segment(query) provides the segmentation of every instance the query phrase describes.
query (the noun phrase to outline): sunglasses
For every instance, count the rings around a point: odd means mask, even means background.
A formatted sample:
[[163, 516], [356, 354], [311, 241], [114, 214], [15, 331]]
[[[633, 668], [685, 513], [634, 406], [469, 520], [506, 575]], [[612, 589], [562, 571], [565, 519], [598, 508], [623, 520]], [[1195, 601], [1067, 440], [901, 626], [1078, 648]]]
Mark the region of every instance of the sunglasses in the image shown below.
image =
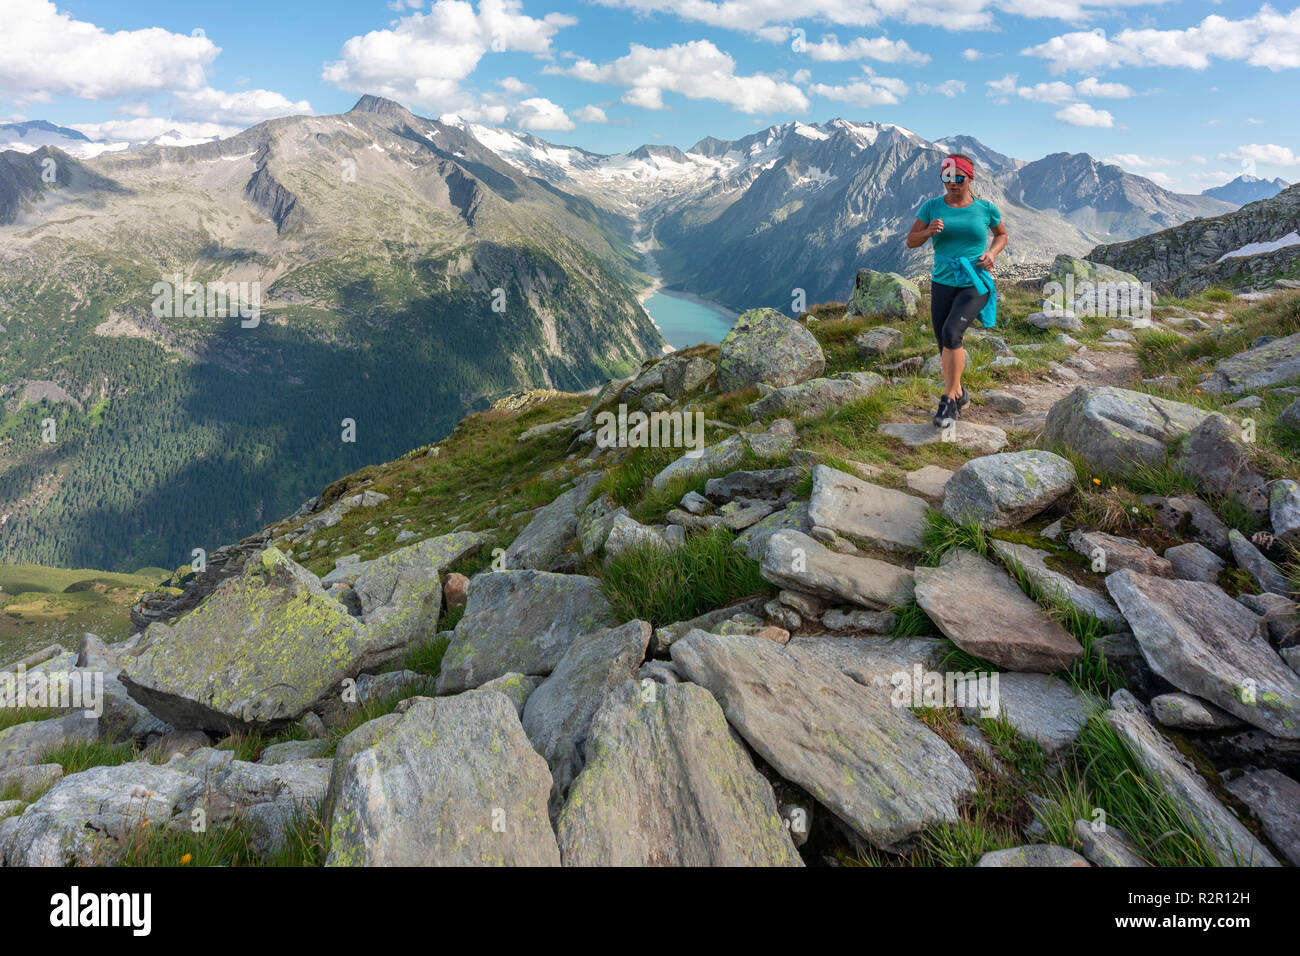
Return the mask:
[[968, 177], [961, 173], [950, 170], [944, 170], [941, 174], [941, 178], [943, 182], [954, 182], [958, 184], [964, 183]]

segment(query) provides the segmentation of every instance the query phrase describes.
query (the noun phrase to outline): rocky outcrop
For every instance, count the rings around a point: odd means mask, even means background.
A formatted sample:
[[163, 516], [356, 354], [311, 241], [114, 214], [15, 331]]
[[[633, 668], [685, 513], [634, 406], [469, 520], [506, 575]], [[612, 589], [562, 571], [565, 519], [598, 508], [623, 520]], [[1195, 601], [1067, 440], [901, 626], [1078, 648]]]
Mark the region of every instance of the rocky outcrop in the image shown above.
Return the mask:
[[910, 317], [915, 315], [922, 295], [915, 283], [894, 272], [879, 272], [869, 269], [860, 269], [856, 276], [853, 289], [849, 297], [846, 314], [862, 316]]
[[943, 514], [958, 523], [970, 522], [990, 528], [1005, 528], [1020, 524], [1052, 506], [1073, 491], [1077, 479], [1074, 466], [1067, 460], [1048, 451], [1033, 450], [991, 455], [973, 459], [959, 467], [945, 486]]
[[825, 367], [825, 356], [815, 337], [796, 321], [773, 309], [755, 309], [741, 314], [722, 341], [717, 373], [718, 387], [724, 393], [760, 383], [778, 388], [797, 384], [819, 376]]
[[1051, 407], [1047, 417], [1045, 439], [1076, 452], [1093, 468], [1103, 472], [1124, 473], [1136, 464], [1163, 465], [1171, 442], [1192, 430], [1212, 413], [1193, 406], [1119, 388], [1082, 385]]

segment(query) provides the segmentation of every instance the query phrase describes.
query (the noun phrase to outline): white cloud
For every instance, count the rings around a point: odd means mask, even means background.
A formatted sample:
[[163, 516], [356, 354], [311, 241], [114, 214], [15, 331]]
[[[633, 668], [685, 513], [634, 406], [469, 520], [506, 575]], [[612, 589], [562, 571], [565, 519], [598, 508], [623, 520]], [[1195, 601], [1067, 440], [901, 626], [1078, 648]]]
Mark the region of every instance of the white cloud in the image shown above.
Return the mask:
[[696, 40], [660, 49], [631, 43], [628, 55], [603, 64], [580, 58], [568, 67], [548, 66], [544, 72], [566, 75], [582, 80], [630, 87], [622, 98], [622, 102], [651, 109], [663, 109], [662, 95], [664, 91], [674, 92], [692, 99], [706, 99], [725, 103], [745, 113], [780, 111], [802, 112], [810, 106], [807, 98], [796, 85], [761, 74], [742, 75], [735, 73], [735, 60], [708, 40]]
[[681, 19], [758, 35], [770, 40], [780, 28], [772, 25], [804, 20], [815, 20], [839, 26], [858, 27], [874, 26], [885, 20], [895, 20], [954, 30], [985, 28], [993, 25], [992, 0], [821, 0], [595, 0], [599, 5], [648, 13], [672, 14]]
[[951, 79], [935, 85], [921, 83], [917, 85], [917, 91], [921, 93], [933, 93], [953, 97], [966, 91], [966, 84], [962, 81]]
[[534, 131], [566, 131], [574, 129], [575, 125], [560, 106], [544, 97], [532, 97], [521, 101], [510, 112], [508, 120], [520, 129]]
[[47, 102], [55, 95], [65, 94], [96, 100], [163, 90], [194, 89], [204, 85], [207, 69], [220, 50], [209, 38], [175, 34], [159, 27], [109, 33], [90, 22], [74, 20], [70, 14], [60, 13], [50, 0], [4, 0], [3, 54], [0, 58], [0, 90], [18, 103]]
[[967, 61], [972, 62], [986, 58], [990, 55], [973, 48], [968, 48], [962, 51], [963, 58]]
[[1137, 154], [1116, 154], [1105, 158], [1101, 162], [1109, 163], [1123, 167], [1132, 168], [1167, 167], [1177, 165], [1177, 161], [1161, 157], [1149, 156]]
[[908, 92], [908, 86], [902, 79], [878, 76], [864, 66], [865, 77], [840, 85], [814, 84], [808, 88], [811, 93], [832, 100], [863, 107], [897, 104]]
[[1114, 98], [1126, 98], [1134, 95], [1134, 90], [1123, 83], [1113, 82], [1106, 83], [1100, 82], [1094, 77], [1089, 77], [1075, 84], [1075, 90], [1080, 96], [1089, 97]]
[[178, 91], [173, 98], [173, 112], [180, 119], [249, 126], [266, 120], [288, 115], [312, 114], [310, 102], [304, 100], [293, 102], [277, 92], [259, 89], [235, 92], [227, 92], [205, 87], [194, 91]]
[[176, 132], [183, 138], [196, 140], [231, 136], [241, 131], [241, 127], [209, 122], [190, 122], [162, 117], [144, 117], [124, 120], [112, 120], [100, 123], [68, 125], [93, 140], [141, 142], [155, 138], [169, 132]]
[[507, 92], [516, 95], [522, 95], [533, 92], [535, 88], [513, 76], [508, 76], [501, 79], [498, 85]]
[[322, 79], [349, 92], [376, 93], [422, 109], [453, 109], [465, 116], [477, 105], [473, 96], [461, 88], [460, 82], [470, 75], [488, 52], [520, 51], [541, 55], [551, 54], [551, 39], [559, 30], [576, 22], [570, 15], [551, 13], [538, 20], [523, 13], [521, 0], [479, 0], [477, 12], [466, 0], [436, 0], [427, 13], [414, 13], [397, 21], [394, 27], [352, 37], [343, 44], [339, 59], [324, 65]]
[[1126, 29], [1109, 38], [1103, 29], [1065, 34], [1023, 50], [1022, 54], [1047, 58], [1053, 72], [1094, 71], [1099, 67], [1142, 66], [1183, 67], [1201, 69], [1208, 67], [1212, 58], [1243, 61], [1249, 65], [1275, 70], [1300, 67], [1300, 7], [1281, 15], [1266, 4], [1254, 16], [1238, 20], [1231, 20], [1217, 15], [1206, 17], [1196, 26], [1180, 30]]
[[1254, 162], [1269, 165], [1287, 166], [1300, 165], [1300, 157], [1295, 154], [1291, 148], [1274, 144], [1248, 144], [1240, 146], [1235, 150], [1229, 153], [1219, 154], [1220, 159], [1232, 159], [1244, 162]]
[[1263, 121], [1257, 118], [1246, 118], [1245, 122], [1250, 125], [1262, 125]]
[[1020, 87], [1016, 91], [1020, 97], [1032, 101], [1055, 104], [1068, 102], [1077, 98], [1073, 86], [1067, 83], [1057, 81], [1038, 83], [1031, 87]]
[[1071, 104], [1057, 111], [1054, 115], [1058, 120], [1067, 125], [1086, 127], [1114, 127], [1113, 114], [1104, 110], [1098, 110], [1085, 103], [1080, 102]]
[[914, 51], [905, 40], [890, 40], [885, 37], [866, 38], [859, 36], [847, 44], [840, 44], [836, 36], [827, 34], [816, 43], [806, 43], [805, 50], [812, 59], [820, 61], [837, 62], [865, 59], [894, 63], [924, 64], [930, 61], [930, 55]]
[[608, 123], [608, 118], [604, 110], [597, 106], [593, 105], [586, 105], [577, 110], [573, 113], [574, 118], [580, 122], [589, 123]]

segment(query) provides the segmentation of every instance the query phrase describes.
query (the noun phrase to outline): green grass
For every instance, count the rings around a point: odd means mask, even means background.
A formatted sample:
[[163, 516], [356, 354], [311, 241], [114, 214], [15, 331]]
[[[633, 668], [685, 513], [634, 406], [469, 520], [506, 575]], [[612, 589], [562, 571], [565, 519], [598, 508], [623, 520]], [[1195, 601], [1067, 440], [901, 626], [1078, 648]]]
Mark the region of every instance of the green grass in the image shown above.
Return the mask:
[[0, 709], [0, 731], [25, 723], [44, 720], [59, 715], [59, 711], [53, 708], [45, 707], [27, 707], [21, 708], [5, 707]]
[[286, 828], [283, 842], [268, 854], [256, 850], [256, 829], [244, 818], [237, 815], [229, 821], [211, 826], [205, 832], [197, 833], [186, 827], [160, 827], [139, 822], [126, 840], [116, 865], [126, 867], [149, 867], [322, 866], [325, 859], [326, 834], [319, 807], [299, 805]]
[[62, 744], [43, 753], [37, 763], [56, 763], [62, 766], [65, 777], [98, 766], [115, 766], [127, 763], [138, 758], [138, 752], [133, 744], [129, 742], [116, 743], [107, 740], [79, 741]]
[[[449, 637], [435, 637], [413, 645], [408, 649], [400, 667], [435, 679], [439, 675], [442, 661], [450, 642]], [[448, 624], [450, 614], [443, 619], [444, 629], [452, 629], [455, 625], [454, 621]], [[462, 608], [454, 613], [457, 621], [463, 612]]]
[[945, 555], [954, 550], [963, 549], [974, 551], [982, 557], [987, 557], [990, 545], [990, 535], [985, 527], [974, 521], [959, 523], [934, 510], [926, 512], [926, 522], [922, 542], [922, 563], [928, 566], [937, 567]]
[[619, 620], [642, 619], [657, 627], [690, 618], [745, 597], [769, 592], [773, 589], [761, 576], [758, 564], [733, 547], [735, 536], [728, 530], [719, 528], [707, 533], [690, 536], [680, 547], [668, 550], [649, 544], [627, 550], [610, 561], [604, 568], [602, 584], [605, 594]]

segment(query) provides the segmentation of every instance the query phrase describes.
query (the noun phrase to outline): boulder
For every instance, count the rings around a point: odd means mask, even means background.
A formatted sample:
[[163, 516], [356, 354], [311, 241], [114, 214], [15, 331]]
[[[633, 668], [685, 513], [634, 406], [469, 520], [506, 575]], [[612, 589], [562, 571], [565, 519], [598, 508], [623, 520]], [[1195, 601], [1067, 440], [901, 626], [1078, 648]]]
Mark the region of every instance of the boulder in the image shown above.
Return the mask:
[[747, 753], [733, 738], [721, 708], [705, 688], [689, 683], [658, 683], [649, 695], [641, 684], [628, 680], [610, 689], [591, 721], [586, 744], [587, 765], [569, 790], [569, 797], [556, 823], [562, 860], [567, 866], [802, 866], [777, 808], [771, 785], [754, 767]]
[[606, 561], [610, 561], [629, 551], [647, 547], [666, 552], [671, 547], [662, 532], [652, 527], [641, 524], [624, 512], [615, 516], [604, 544]]
[[712, 377], [716, 370], [715, 363], [698, 356], [685, 357], [681, 356], [672, 356], [661, 362], [662, 370], [663, 390], [671, 400], [678, 400], [699, 389]]
[[1033, 313], [1027, 316], [1026, 321], [1036, 328], [1043, 330], [1057, 329], [1067, 332], [1077, 332], [1083, 330], [1085, 324], [1070, 310], [1055, 310], [1053, 311], [1041, 311]]
[[886, 551], [901, 552], [916, 551], [922, 549], [928, 506], [924, 500], [899, 491], [872, 484], [838, 470], [822, 465], [815, 465], [812, 470], [813, 485], [809, 505], [809, 517], [815, 527], [825, 527]]
[[532, 750], [512, 702], [501, 693], [481, 691], [421, 701], [375, 732], [367, 746], [336, 755], [337, 794], [331, 813], [328, 866], [559, 866], [559, 852], [546, 810], [551, 783], [545, 760]]
[[338, 690], [343, 680], [358, 673], [367, 658], [390, 647], [392, 634], [381, 627], [376, 635], [323, 590], [315, 576], [272, 547], [247, 563], [240, 575], [223, 580], [202, 604], [172, 624], [151, 623], [131, 654], [124, 659], [120, 679], [131, 695], [152, 713], [179, 729], [199, 729], [225, 733], [282, 727], [304, 715], [315, 704]]
[[1250, 724], [1281, 738], [1300, 739], [1300, 679], [1269, 645], [1261, 618], [1214, 586], [1199, 582], [1170, 580], [1123, 570], [1107, 576], [1106, 583], [1110, 594], [1124, 614], [1151, 669], [1180, 690], [1206, 700]]
[[550, 676], [527, 698], [522, 717], [523, 728], [534, 747], [548, 762], [553, 780], [552, 807], [557, 812], [570, 784], [583, 767], [582, 748], [595, 712], [610, 689], [634, 677], [641, 665], [651, 636], [651, 627], [647, 622], [634, 620], [617, 627], [599, 630], [576, 638], [568, 647]]
[[915, 316], [921, 299], [920, 290], [914, 282], [897, 273], [878, 272], [870, 269], [860, 269], [855, 278], [855, 283], [846, 308], [846, 314], [850, 316], [887, 316], [908, 317]]
[[1225, 784], [1228, 791], [1248, 806], [1261, 823], [1264, 834], [1293, 866], [1300, 866], [1300, 784], [1274, 769], [1249, 771]]
[[903, 332], [896, 329], [881, 326], [869, 329], [855, 337], [854, 344], [859, 356], [865, 359], [873, 359], [881, 357], [889, 352], [902, 347], [905, 338]]
[[781, 417], [803, 419], [821, 416], [868, 395], [887, 381], [873, 372], [840, 372], [838, 374], [776, 389], [746, 407], [755, 421]]
[[1083, 856], [1096, 867], [1145, 867], [1149, 866], [1125, 831], [1103, 824], [1099, 824], [1086, 820], [1077, 820], [1073, 827], [1074, 836], [1081, 845]]
[[746, 615], [756, 616], [763, 611], [764, 599], [760, 597], [736, 603], [720, 608], [713, 609], [689, 620], [677, 622], [655, 629], [649, 649], [656, 654], [666, 654], [673, 643], [694, 630], [716, 631], [723, 623], [735, 617]]
[[687, 679], [706, 688], [721, 705], [729, 722], [781, 777], [802, 787], [860, 837], [879, 849], [900, 848], [928, 825], [957, 822], [960, 807], [975, 791], [975, 780], [956, 753], [907, 709], [892, 706], [886, 691], [861, 686], [835, 668], [796, 647], [782, 647], [760, 638], [716, 635], [695, 631], [673, 645], [672, 658]]
[[614, 623], [614, 614], [602, 592], [600, 582], [592, 577], [529, 571], [505, 571], [476, 575], [465, 613], [457, 625], [442, 662], [437, 688], [439, 694], [453, 693], [474, 687], [508, 673], [539, 675], [550, 674], [574, 638]]
[[1275, 866], [1279, 865], [1264, 847], [1215, 797], [1205, 782], [1189, 765], [1187, 760], [1154, 728], [1141, 711], [1141, 705], [1126, 691], [1120, 690], [1111, 698], [1112, 709], [1105, 712], [1105, 718], [1133, 754], [1139, 764], [1169, 799], [1199, 830], [1209, 849], [1222, 866]]
[[1300, 484], [1290, 479], [1282, 479], [1272, 484], [1269, 493], [1270, 520], [1274, 535], [1277, 539], [1293, 546], [1300, 546]]
[[813, 526], [809, 517], [809, 506], [807, 502], [795, 501], [785, 508], [761, 520], [738, 535], [733, 544], [733, 548], [743, 552], [750, 560], [761, 561], [770, 537], [778, 531], [791, 530], [807, 535], [811, 533]]
[[760, 566], [763, 578], [775, 585], [833, 600], [844, 601], [870, 609], [886, 609], [908, 603], [912, 597], [913, 581], [912, 571], [871, 558], [840, 554], [825, 547], [807, 535], [793, 530], [781, 530], [769, 536]]
[[1228, 527], [1203, 500], [1191, 495], [1174, 496], [1166, 498], [1155, 495], [1145, 495], [1140, 499], [1152, 512], [1157, 523], [1172, 534], [1181, 538], [1190, 538], [1220, 555], [1229, 554]]
[[1081, 258], [1064, 254], [1060, 254], [1055, 257], [1047, 278], [1065, 287], [1068, 281], [1076, 291], [1076, 298], [1086, 283], [1094, 285], [1098, 283], [1141, 284], [1139, 279], [1134, 275], [1104, 264]]
[[92, 742], [98, 739], [100, 734], [99, 721], [92, 716], [88, 718], [83, 711], [78, 710], [64, 715], [12, 725], [0, 731], [0, 772], [41, 764], [41, 758], [47, 751], [67, 745]]
[[697, 451], [693, 450], [684, 454], [659, 472], [651, 481], [651, 489], [660, 490], [678, 478], [725, 472], [737, 469], [749, 454], [762, 458], [777, 458], [793, 450], [795, 431], [791, 423], [783, 419], [779, 419], [770, 425], [765, 433], [743, 433], [731, 436]]
[[1170, 564], [1173, 576], [1178, 579], [1200, 581], [1213, 584], [1217, 582], [1219, 574], [1226, 568], [1226, 563], [1210, 550], [1196, 541], [1168, 548], [1163, 556]]
[[990, 544], [1002, 561], [1009, 566], [1014, 562], [1020, 566], [1033, 584], [1043, 594], [1072, 606], [1082, 613], [1091, 615], [1108, 628], [1121, 628], [1126, 626], [1123, 616], [1104, 593], [1080, 583], [1065, 574], [1050, 567], [1046, 561], [1053, 556], [1048, 552], [1022, 544], [993, 539]]
[[947, 484], [942, 511], [945, 516], [959, 523], [972, 522], [991, 528], [1005, 528], [1020, 524], [1049, 508], [1073, 491], [1077, 479], [1074, 466], [1067, 460], [1048, 451], [1031, 450], [1019, 452], [996, 454], [973, 459], [959, 467]]
[[506, 550], [502, 564], [506, 570], [552, 570], [561, 554], [572, 546], [578, 531], [579, 517], [587, 505], [592, 492], [603, 476], [599, 472], [583, 476], [576, 485], [539, 510], [524, 529]]
[[951, 442], [958, 448], [979, 455], [988, 455], [999, 451], [1009, 443], [1005, 430], [994, 426], [959, 420], [950, 428], [940, 429], [927, 422], [885, 423], [876, 427], [880, 433], [896, 438], [909, 448], [916, 448], [940, 442]]
[[1045, 435], [1047, 440], [1073, 450], [1093, 468], [1102, 472], [1123, 473], [1138, 463], [1161, 466], [1173, 441], [1191, 431], [1211, 414], [1194, 406], [1114, 387], [1081, 385], [1053, 405], [1047, 416]]
[[748, 311], [739, 316], [721, 343], [717, 375], [719, 391], [727, 392], [762, 383], [778, 388], [797, 384], [820, 375], [825, 367], [825, 356], [815, 337], [796, 321], [773, 309], [761, 308]]
[[589, 557], [599, 551], [604, 545], [617, 518], [621, 516], [630, 516], [626, 508], [616, 505], [608, 495], [601, 495], [589, 503], [579, 517], [576, 529], [580, 551], [584, 557]]
[[1100, 562], [1099, 572], [1107, 573], [1128, 569], [1144, 574], [1168, 578], [1174, 577], [1171, 561], [1158, 555], [1151, 549], [1134, 540], [1096, 531], [1075, 530], [1070, 533], [1067, 540], [1072, 550], [1086, 558], [1096, 567]]
[[1090, 865], [1087, 860], [1067, 848], [1053, 845], [1028, 845], [1019, 847], [987, 852], [975, 863], [975, 867], [1086, 867]]
[[1179, 692], [1154, 696], [1150, 702], [1152, 715], [1163, 726], [1180, 729], [1198, 731], [1219, 730], [1241, 725], [1240, 721], [1197, 697]]
[[914, 570], [916, 601], [947, 638], [968, 652], [1005, 669], [1046, 673], [1067, 668], [1084, 652], [1076, 639], [1025, 595], [1010, 576], [974, 552], [957, 549], [946, 554], [938, 568], [918, 567]]
[[1198, 386], [1205, 391], [1217, 394], [1238, 394], [1285, 383], [1300, 376], [1300, 332], [1281, 338], [1274, 339], [1258, 346], [1219, 360], [1214, 369]]
[[723, 504], [737, 497], [768, 500], [777, 500], [792, 497], [795, 487], [802, 479], [805, 473], [803, 469], [794, 466], [785, 468], [749, 471], [734, 471], [724, 476], [707, 479], [705, 490], [706, 501], [701, 500], [701, 507], [707, 507], [709, 503]]
[[1288, 597], [1292, 595], [1294, 588], [1288, 578], [1235, 528], [1229, 532], [1229, 544], [1234, 560], [1239, 567], [1248, 572], [1260, 590]]
[[373, 668], [399, 658], [410, 644], [436, 635], [442, 601], [441, 573], [445, 568], [477, 552], [486, 543], [484, 536], [471, 532], [459, 532], [425, 540], [389, 553], [370, 562], [357, 577], [353, 589], [360, 601], [362, 623], [366, 624], [368, 651], [358, 666]]
[[1208, 417], [1189, 432], [1179, 447], [1173, 462], [1183, 473], [1195, 479], [1198, 487], [1215, 494], [1234, 499], [1258, 518], [1267, 518], [1269, 514], [1269, 498], [1266, 479], [1255, 470], [1248, 447], [1240, 438], [1241, 428], [1225, 416], [1216, 414]]

